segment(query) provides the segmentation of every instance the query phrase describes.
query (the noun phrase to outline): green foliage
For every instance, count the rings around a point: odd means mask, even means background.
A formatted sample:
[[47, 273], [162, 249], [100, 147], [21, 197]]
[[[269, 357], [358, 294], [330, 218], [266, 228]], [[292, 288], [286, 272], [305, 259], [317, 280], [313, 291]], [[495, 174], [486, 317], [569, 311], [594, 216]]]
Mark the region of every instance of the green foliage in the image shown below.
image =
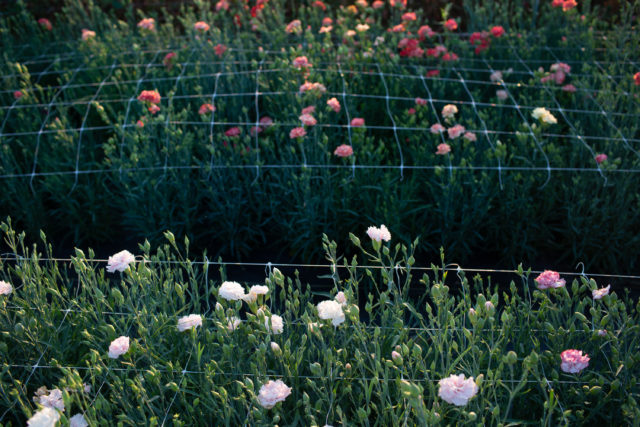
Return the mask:
[[[591, 291], [600, 285], [585, 277], [568, 282], [565, 288], [537, 291], [529, 271], [520, 270], [508, 290], [478, 276], [469, 279], [463, 270], [445, 270], [444, 252], [441, 266], [417, 267], [414, 253], [418, 240], [409, 245], [372, 245], [368, 236], [350, 236], [359, 255], [350, 259], [339, 257], [336, 242], [322, 238], [333, 286], [329, 294], [313, 292], [310, 286], [273, 268], [263, 282], [270, 291], [252, 304], [217, 297], [219, 282], [228, 279], [222, 267], [220, 280], [215, 280], [210, 264], [189, 258], [189, 241], [183, 244], [167, 231], [164, 243], [153, 252], [148, 242], [141, 246], [136, 262], [122, 273], [105, 273], [105, 264], [78, 250], [70, 262], [50, 260], [51, 247], [42, 235], [45, 251], [24, 245], [25, 235], [2, 223], [3, 239], [17, 259], [0, 263], [0, 278], [14, 285], [12, 294], [0, 296], [0, 372], [1, 406], [8, 410], [3, 425], [21, 425], [37, 408], [32, 398], [39, 387], [64, 390], [65, 417], [82, 411], [91, 425], [135, 424], [156, 425], [166, 420], [175, 425], [207, 424], [214, 417], [220, 425], [296, 425], [303, 425], [496, 424], [585, 424], [618, 425], [631, 423], [638, 416], [637, 397], [639, 316], [637, 304], [612, 292], [601, 300], [592, 299]], [[438, 380], [459, 373], [474, 379], [480, 391], [467, 405], [456, 407], [438, 397]], [[257, 397], [261, 385], [276, 377], [292, 388], [291, 396], [271, 410], [260, 407]], [[340, 291], [346, 295], [345, 322], [335, 327], [319, 317], [315, 305]], [[579, 374], [567, 374], [560, 370], [560, 352], [575, 348], [590, 356], [589, 366]], [[107, 356], [110, 342], [122, 334], [131, 337], [130, 351], [114, 360]], [[179, 333], [176, 327], [178, 317], [200, 313], [204, 318], [202, 327]], [[284, 332], [275, 335], [263, 326], [271, 313], [283, 316]], [[232, 316], [244, 320], [234, 331], [228, 328]], [[400, 358], [392, 360], [391, 351], [399, 352]]]

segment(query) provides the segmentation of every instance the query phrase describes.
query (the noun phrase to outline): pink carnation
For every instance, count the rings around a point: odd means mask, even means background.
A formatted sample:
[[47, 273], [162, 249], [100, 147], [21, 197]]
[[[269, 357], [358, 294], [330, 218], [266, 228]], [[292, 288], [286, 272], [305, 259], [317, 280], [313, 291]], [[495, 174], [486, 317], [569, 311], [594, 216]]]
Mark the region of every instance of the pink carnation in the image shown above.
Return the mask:
[[552, 65], [551, 64], [550, 70], [554, 72], [559, 71], [561, 71], [567, 74], [571, 73], [571, 68], [568, 64], [560, 62]]
[[306, 136], [306, 132], [304, 128], [302, 127], [296, 127], [291, 130], [289, 135], [291, 139], [302, 138], [305, 136]]
[[496, 92], [496, 96], [499, 100], [503, 101], [507, 99], [508, 97], [508, 92], [504, 90], [497, 90]]
[[260, 125], [265, 129], [273, 125], [273, 119], [268, 116], [263, 116], [259, 121]]
[[451, 147], [448, 145], [450, 144], [442, 143], [438, 145], [437, 148], [436, 154], [439, 155], [443, 155], [447, 154], [451, 151]]
[[52, 29], [52, 25], [50, 21], [48, 19], [44, 18], [41, 18], [37, 21], [40, 26], [48, 31], [51, 31]]
[[415, 99], [415, 104], [419, 106], [423, 106], [427, 105], [427, 100], [418, 97], [416, 98]]
[[222, 57], [222, 55], [226, 52], [227, 48], [225, 45], [221, 44], [217, 44], [214, 48], [214, 52], [218, 57]]
[[87, 41], [92, 38], [96, 36], [96, 33], [93, 31], [86, 29], [82, 29], [82, 35], [81, 37], [83, 41]]
[[341, 110], [341, 106], [338, 100], [334, 97], [327, 101], [327, 104], [334, 112], [339, 113]]
[[498, 38], [505, 34], [505, 31], [503, 27], [501, 26], [493, 26], [490, 31], [493, 36], [497, 38]]
[[582, 351], [578, 350], [570, 349], [571, 350], [566, 350], [561, 353], [561, 371], [568, 373], [578, 373], [587, 367], [590, 359], [587, 354], [583, 355]]
[[447, 130], [449, 138], [451, 139], [455, 139], [462, 135], [465, 131], [465, 127], [459, 124], [457, 124]]
[[449, 19], [445, 22], [444, 26], [450, 31], [453, 31], [457, 30], [458, 26], [457, 22], [453, 19]]
[[364, 126], [365, 122], [363, 118], [355, 118], [353, 119], [352, 119], [350, 124], [352, 128], [353, 127], [360, 127]]
[[538, 289], [542, 290], [550, 288], [557, 288], [564, 287], [566, 283], [565, 279], [561, 279], [559, 273], [554, 271], [546, 270], [538, 276], [535, 280], [537, 284]]
[[383, 224], [379, 228], [371, 226], [367, 228], [367, 234], [372, 240], [380, 242], [383, 241], [387, 241], [387, 242], [391, 240], [391, 235], [387, 227]]
[[163, 64], [167, 69], [171, 69], [174, 61], [177, 56], [178, 55], [174, 52], [168, 52], [163, 59]]
[[435, 124], [434, 124], [430, 127], [430, 131], [432, 134], [436, 134], [444, 132], [445, 130], [444, 126], [438, 123]]
[[384, 7], [384, 2], [381, 0], [375, 0], [372, 4], [373, 9], [379, 9], [383, 7]]
[[224, 132], [227, 137], [236, 137], [240, 135], [241, 133], [241, 129], [238, 127], [233, 127]]
[[292, 64], [295, 68], [299, 69], [312, 67], [312, 65], [308, 60], [306, 56], [302, 56], [295, 58], [292, 63]]
[[14, 99], [18, 100], [19, 99], [24, 95], [22, 91], [18, 90], [17, 90], [13, 92]]
[[154, 104], [148, 107], [148, 111], [152, 114], [155, 114], [159, 112], [161, 108], [158, 105]]
[[292, 388], [288, 387], [282, 380], [278, 380], [276, 381], [269, 381], [260, 388], [258, 399], [260, 405], [267, 409], [273, 408], [277, 403], [285, 400], [291, 393]]
[[346, 144], [342, 144], [335, 149], [334, 154], [335, 155], [339, 157], [348, 157], [352, 155], [353, 154], [353, 150], [351, 146]]
[[317, 124], [317, 121], [312, 115], [308, 114], [302, 114], [299, 118], [303, 125], [308, 126], [313, 126]]
[[606, 154], [602, 153], [595, 156], [595, 160], [599, 165], [608, 159], [608, 157]]
[[471, 132], [466, 132], [462, 137], [468, 141], [473, 142], [477, 141], [477, 137], [475, 133]]
[[135, 261], [135, 256], [128, 251], [124, 250], [119, 252], [108, 258], [107, 268], [107, 272], [112, 273], [116, 271], [122, 272], [126, 270], [129, 265]]
[[194, 29], [200, 32], [205, 32], [209, 30], [210, 26], [206, 23], [202, 21], [199, 21], [194, 24]]
[[424, 40], [427, 37], [431, 38], [432, 37], [437, 33], [433, 31], [430, 26], [426, 25], [423, 26], [422, 25], [418, 31], [418, 33], [420, 40]]
[[610, 290], [610, 285], [607, 286], [607, 287], [599, 289], [593, 290], [592, 291], [592, 296], [594, 300], [598, 300], [605, 296], [609, 294]]
[[572, 93], [576, 92], [577, 89], [576, 88], [573, 84], [569, 84], [562, 86], [562, 88], [561, 88], [563, 91]]
[[144, 18], [146, 19], [142, 19], [137, 25], [139, 29], [140, 28], [149, 31], [154, 31], [155, 27], [155, 22], [154, 18]]
[[125, 336], [121, 336], [110, 343], [108, 355], [110, 358], [117, 359], [120, 355], [124, 354], [129, 350], [130, 342], [129, 337]]
[[140, 94], [137, 99], [142, 102], [148, 102], [152, 104], [157, 104], [161, 102], [161, 97], [158, 91], [154, 90], [143, 90]]
[[457, 406], [465, 406], [471, 398], [477, 394], [478, 388], [474, 381], [473, 377], [466, 379], [463, 373], [458, 375], [452, 375], [439, 381], [439, 390], [438, 394], [444, 401]]
[[315, 112], [316, 108], [317, 107], [313, 106], [314, 105], [306, 107], [301, 110], [301, 114], [312, 114]]
[[416, 14], [413, 12], [407, 12], [402, 15], [402, 20], [405, 21], [416, 21], [417, 19]]
[[633, 75], [634, 83], [636, 86], [640, 86], [640, 72], [638, 72]]
[[202, 104], [199, 109], [199, 113], [200, 115], [204, 115], [215, 111], [215, 107], [211, 104], [207, 103], [203, 104]]

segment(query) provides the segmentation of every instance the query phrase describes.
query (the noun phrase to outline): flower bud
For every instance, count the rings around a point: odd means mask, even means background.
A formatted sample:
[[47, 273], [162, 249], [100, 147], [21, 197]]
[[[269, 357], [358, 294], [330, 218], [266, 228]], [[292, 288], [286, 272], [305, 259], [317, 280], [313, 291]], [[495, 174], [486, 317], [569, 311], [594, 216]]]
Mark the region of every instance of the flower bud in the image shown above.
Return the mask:
[[394, 363], [398, 366], [402, 366], [403, 364], [403, 359], [401, 355], [396, 351], [392, 351], [391, 356]]
[[279, 345], [275, 342], [271, 342], [270, 345], [272, 351], [276, 356], [280, 356], [282, 353], [282, 351]]

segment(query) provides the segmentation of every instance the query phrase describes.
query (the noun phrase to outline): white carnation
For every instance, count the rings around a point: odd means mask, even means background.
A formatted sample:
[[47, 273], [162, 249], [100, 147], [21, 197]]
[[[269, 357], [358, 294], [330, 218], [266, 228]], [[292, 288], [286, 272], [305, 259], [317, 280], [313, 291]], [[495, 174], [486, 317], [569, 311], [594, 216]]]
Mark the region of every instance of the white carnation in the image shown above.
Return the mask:
[[202, 317], [196, 314], [186, 316], [182, 317], [178, 320], [177, 328], [181, 332], [192, 328], [196, 328], [202, 326]]
[[322, 302], [317, 305], [318, 313], [320, 318], [326, 320], [331, 320], [333, 325], [337, 326], [345, 321], [345, 316], [341, 304], [335, 301], [331, 300], [327, 300]]
[[218, 291], [218, 295], [222, 298], [228, 300], [238, 300], [242, 299], [245, 295], [244, 289], [238, 282], [224, 281]]
[[283, 318], [278, 315], [272, 314], [270, 318], [265, 318], [265, 326], [269, 329], [270, 322], [271, 324], [271, 331], [275, 334], [279, 334], [283, 332]]

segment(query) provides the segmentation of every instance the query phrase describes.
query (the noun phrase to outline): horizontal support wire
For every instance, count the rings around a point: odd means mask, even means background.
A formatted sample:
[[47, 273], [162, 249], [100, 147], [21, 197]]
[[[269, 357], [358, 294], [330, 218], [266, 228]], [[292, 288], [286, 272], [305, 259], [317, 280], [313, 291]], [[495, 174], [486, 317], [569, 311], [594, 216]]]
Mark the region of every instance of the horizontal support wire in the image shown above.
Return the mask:
[[[347, 266], [339, 264], [332, 265], [328, 264], [296, 263], [262, 262], [240, 262], [210, 261], [187, 261], [191, 265], [208, 265], [251, 267], [276, 267], [299, 268], [325, 268], [329, 269], [333, 268], [380, 269], [397, 268], [375, 265], [363, 265]], [[5, 262], [31, 261], [44, 262], [64, 262], [83, 261], [99, 263], [108, 263], [110, 260], [103, 258], [45, 258], [41, 257], [35, 258], [20, 257], [13, 254], [6, 254], [0, 257], [0, 261]], [[501, 273], [520, 274], [518, 270], [512, 269], [465, 268], [458, 266], [454, 267], [424, 266], [412, 266], [409, 270], [426, 271], [453, 271], [485, 273]], [[625, 275], [601, 273], [594, 273], [561, 271], [557, 273], [562, 275], [602, 277], [632, 279], [640, 279], [640, 275]], [[140, 262], [151, 264], [156, 264], [181, 265], [186, 263], [182, 261], [156, 260], [142, 259]], [[523, 273], [542, 274], [543, 270], [523, 270]], [[402, 271], [407, 270], [406, 266], [398, 265]]]
[[[230, 372], [216, 372], [200, 370], [194, 371], [184, 369], [180, 370], [158, 369], [154, 367], [153, 372], [170, 373], [174, 373], [199, 375], [206, 374], [216, 376], [245, 377], [272, 378], [285, 378], [316, 379], [327, 379], [322, 376], [291, 374], [293, 375], [271, 374], [236, 373]], [[84, 371], [100, 370], [101, 371], [128, 372], [147, 373], [150, 369], [134, 368], [116, 368], [112, 367], [106, 368], [101, 367], [79, 366], [38, 366], [37, 369], [70, 369]], [[402, 378], [366, 377], [348, 376], [344, 376], [337, 379], [344, 380], [371, 381], [382, 382], [389, 382], [399, 380]], [[482, 382], [495, 383], [511, 383], [518, 384], [523, 382], [519, 380], [500, 379], [496, 380], [490, 380], [486, 379]], [[560, 384], [585, 385], [590, 385], [590, 382], [586, 382], [563, 380], [558, 380], [553, 383]], [[436, 383], [440, 380], [421, 378], [404, 378], [405, 380], [413, 382], [432, 382]], [[12, 368], [33, 368], [33, 365], [10, 364], [8, 365], [0, 365]], [[525, 382], [529, 384], [540, 384], [542, 381], [530, 380], [526, 380]]]

